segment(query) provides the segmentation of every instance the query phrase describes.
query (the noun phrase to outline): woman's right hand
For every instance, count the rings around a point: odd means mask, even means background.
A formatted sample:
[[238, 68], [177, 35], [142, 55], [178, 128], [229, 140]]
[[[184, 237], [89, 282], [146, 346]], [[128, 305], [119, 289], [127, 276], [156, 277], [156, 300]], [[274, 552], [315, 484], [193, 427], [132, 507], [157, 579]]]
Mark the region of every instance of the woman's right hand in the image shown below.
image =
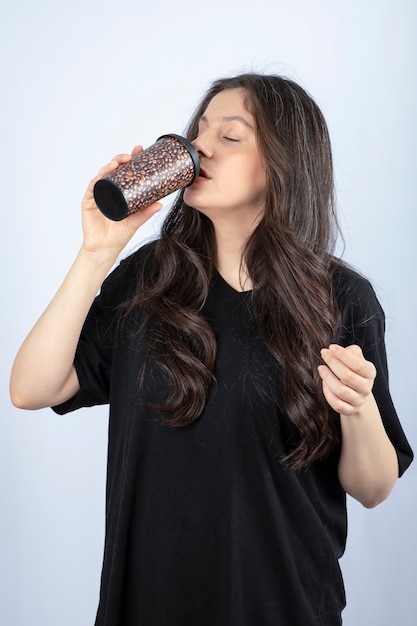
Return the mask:
[[137, 146], [130, 154], [121, 154], [114, 157], [108, 164], [101, 168], [97, 176], [93, 178], [88, 186], [82, 202], [82, 218], [84, 237], [82, 248], [88, 252], [101, 253], [115, 258], [122, 250], [140, 227], [162, 207], [161, 203], [157, 202], [135, 213], [120, 221], [113, 221], [104, 216], [98, 208], [94, 198], [93, 191], [96, 182], [113, 171], [122, 164], [127, 162], [134, 156], [143, 151], [142, 146]]

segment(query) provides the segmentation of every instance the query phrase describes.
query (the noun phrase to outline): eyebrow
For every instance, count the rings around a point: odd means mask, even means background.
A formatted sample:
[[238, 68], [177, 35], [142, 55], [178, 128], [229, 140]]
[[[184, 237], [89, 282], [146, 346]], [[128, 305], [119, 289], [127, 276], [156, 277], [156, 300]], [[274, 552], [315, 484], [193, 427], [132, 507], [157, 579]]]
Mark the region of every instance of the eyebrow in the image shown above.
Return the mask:
[[[244, 118], [240, 116], [226, 116], [219, 119], [220, 122], [232, 122], [236, 121], [241, 123], [247, 127], [253, 130], [254, 130], [252, 125]], [[208, 120], [206, 116], [203, 114], [200, 118], [201, 121], [208, 124]]]

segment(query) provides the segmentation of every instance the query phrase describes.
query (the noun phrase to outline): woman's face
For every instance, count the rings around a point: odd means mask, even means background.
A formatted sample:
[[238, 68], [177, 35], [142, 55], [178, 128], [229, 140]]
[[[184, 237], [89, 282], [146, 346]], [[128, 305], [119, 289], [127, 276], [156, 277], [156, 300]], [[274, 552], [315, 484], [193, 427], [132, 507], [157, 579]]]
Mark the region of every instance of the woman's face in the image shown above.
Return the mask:
[[192, 185], [185, 190], [184, 199], [187, 204], [207, 215], [215, 224], [225, 220], [233, 220], [235, 225], [252, 230], [262, 216], [265, 204], [266, 186], [266, 172], [258, 147], [255, 134], [255, 125], [253, 117], [245, 108], [244, 101], [245, 92], [241, 89], [228, 89], [217, 94], [210, 102], [200, 120], [198, 137], [192, 142], [199, 154], [201, 163], [200, 175]]

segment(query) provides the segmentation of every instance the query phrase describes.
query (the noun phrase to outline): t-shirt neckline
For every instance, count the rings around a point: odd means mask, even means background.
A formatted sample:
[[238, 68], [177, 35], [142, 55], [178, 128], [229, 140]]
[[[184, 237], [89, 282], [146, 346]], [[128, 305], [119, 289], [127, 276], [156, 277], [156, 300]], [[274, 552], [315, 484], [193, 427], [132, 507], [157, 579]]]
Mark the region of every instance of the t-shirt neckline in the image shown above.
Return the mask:
[[234, 294], [239, 297], [240, 296], [242, 297], [251, 293], [253, 289], [250, 289], [242, 291], [236, 289], [227, 282], [217, 269], [216, 270], [216, 274], [218, 278], [221, 282], [228, 290], [230, 292]]

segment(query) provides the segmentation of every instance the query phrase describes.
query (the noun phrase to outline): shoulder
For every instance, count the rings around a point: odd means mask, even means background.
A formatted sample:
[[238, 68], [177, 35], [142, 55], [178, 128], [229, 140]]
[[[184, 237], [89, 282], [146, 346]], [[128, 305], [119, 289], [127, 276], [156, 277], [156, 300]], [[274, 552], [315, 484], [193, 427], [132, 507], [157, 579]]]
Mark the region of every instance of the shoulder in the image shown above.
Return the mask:
[[373, 314], [377, 313], [383, 315], [383, 311], [370, 280], [348, 265], [340, 261], [334, 260], [332, 275], [333, 281], [334, 295], [339, 309], [343, 311], [346, 307]]
[[375, 342], [383, 337], [385, 329], [385, 315], [371, 282], [356, 270], [340, 261], [335, 261], [332, 274], [333, 278], [334, 297], [340, 314], [339, 338], [341, 342], [361, 344], [365, 339]]
[[99, 293], [101, 301], [111, 306], [117, 306], [131, 298], [137, 290], [139, 281], [147, 274], [147, 268], [154, 257], [156, 242], [152, 242], [141, 247], [119, 262], [119, 264], [112, 270], [103, 283]]

